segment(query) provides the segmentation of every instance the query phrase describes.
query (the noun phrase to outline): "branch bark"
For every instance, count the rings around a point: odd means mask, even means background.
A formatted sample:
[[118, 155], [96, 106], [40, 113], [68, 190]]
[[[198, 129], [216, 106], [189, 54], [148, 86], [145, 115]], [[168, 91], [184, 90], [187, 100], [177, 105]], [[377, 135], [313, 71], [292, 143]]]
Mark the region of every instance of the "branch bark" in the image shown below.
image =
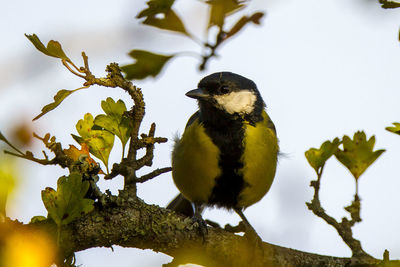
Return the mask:
[[[197, 224], [190, 218], [179, 215], [172, 211], [153, 205], [149, 205], [137, 198], [119, 198], [116, 205], [97, 209], [63, 228], [61, 234], [61, 249], [66, 257], [74, 252], [96, 247], [110, 247], [114, 245], [151, 250], [172, 256], [175, 260], [165, 266], [177, 266], [183, 263], [194, 263], [206, 266], [249, 266], [249, 262], [253, 266], [294, 266], [298, 267], [319, 266], [350, 266], [351, 258], [344, 258], [319, 255], [282, 247], [264, 242], [261, 249], [244, 236], [236, 235], [219, 228], [209, 228], [207, 239], [204, 243], [202, 237], [199, 233]], [[44, 228], [56, 236], [56, 227], [47, 220], [24, 226]], [[381, 261], [376, 261], [376, 263], [362, 266], [396, 266], [390, 264], [400, 264], [400, 261], [389, 261], [386, 265]]]

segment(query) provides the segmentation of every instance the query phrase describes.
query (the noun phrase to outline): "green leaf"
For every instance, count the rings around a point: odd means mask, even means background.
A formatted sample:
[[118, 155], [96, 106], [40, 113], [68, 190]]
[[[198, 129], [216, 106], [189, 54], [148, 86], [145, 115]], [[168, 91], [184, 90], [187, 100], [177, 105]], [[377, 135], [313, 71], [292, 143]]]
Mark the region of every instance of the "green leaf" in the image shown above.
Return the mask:
[[34, 223], [46, 220], [47, 218], [44, 216], [35, 216], [33, 217], [32, 217], [29, 223], [32, 224], [30, 223]]
[[383, 0], [379, 0], [379, 3], [381, 3], [381, 7], [385, 9], [391, 9], [398, 8], [400, 7], [400, 3], [398, 2]]
[[395, 122], [393, 123], [394, 127], [387, 127], [385, 128], [386, 130], [400, 135], [400, 123]]
[[50, 111], [54, 109], [67, 97], [74, 92], [79, 90], [87, 88], [88, 87], [83, 87], [72, 90], [67, 90], [63, 89], [57, 92], [57, 93], [53, 98], [54, 100], [55, 101], [43, 107], [40, 114], [36, 116], [33, 120], [34, 121], [38, 119]]
[[82, 215], [93, 210], [94, 200], [84, 198], [89, 188], [89, 181], [82, 181], [82, 176], [78, 173], [72, 173], [68, 176], [63, 176], [58, 179], [56, 192], [53, 188], [48, 187], [44, 190], [42, 190], [42, 200], [48, 212], [48, 217], [54, 220], [55, 223], [59, 226], [68, 224]]
[[149, 76], [156, 77], [160, 72], [163, 67], [174, 55], [165, 55], [155, 54], [147, 51], [141, 50], [132, 50], [129, 54], [132, 58], [136, 60], [136, 62], [132, 64], [123, 66], [122, 65], [121, 70], [126, 73], [126, 78], [130, 80], [133, 79], [143, 79]]
[[148, 8], [140, 12], [137, 16], [137, 18], [146, 18], [142, 23], [150, 26], [156, 27], [161, 29], [173, 31], [185, 34], [185, 35], [190, 36], [186, 30], [184, 25], [182, 21], [176, 13], [171, 8], [175, 0], [153, 0], [147, 2]]
[[88, 145], [90, 153], [102, 161], [105, 165], [108, 173], [108, 158], [114, 143], [114, 135], [106, 130], [96, 130], [92, 129], [94, 125], [93, 117], [90, 113], [84, 114], [84, 119], [79, 120], [76, 126], [76, 128], [80, 136], [72, 135], [75, 140], [80, 144], [84, 143]]
[[144, 10], [141, 11], [137, 16], [137, 18], [148, 17], [152, 17], [158, 14], [168, 12], [171, 8], [175, 0], [151, 0], [147, 2], [148, 8]]
[[211, 6], [208, 27], [209, 28], [215, 25], [222, 28], [224, 24], [225, 18], [246, 6], [243, 3], [246, 1], [230, 0], [209, 0], [205, 2]]
[[316, 172], [318, 176], [319, 175], [326, 162], [337, 150], [340, 143], [339, 139], [335, 138], [332, 142], [330, 141], [326, 141], [323, 143], [319, 149], [314, 148], [310, 148], [309, 150], [305, 152], [305, 155], [309, 163]]
[[160, 29], [168, 30], [181, 33], [190, 36], [190, 35], [185, 28], [184, 24], [183, 23], [179, 17], [173, 10], [170, 10], [165, 13], [164, 13], [162, 18], [152, 17], [147, 17], [143, 22], [143, 24], [159, 28]]
[[251, 17], [245, 16], [241, 17], [234, 25], [226, 34], [225, 39], [231, 37], [237, 33], [246, 25], [251, 22], [258, 25], [260, 24], [260, 21], [264, 14], [263, 12], [255, 12], [255, 13], [250, 16]]
[[[9, 194], [12, 193], [15, 187], [15, 184], [19, 177], [18, 172], [19, 169], [15, 162], [15, 158], [5, 157], [2, 154], [0, 157], [0, 223], [2, 223], [6, 215], [6, 206]], [[1, 137], [1, 132], [0, 135]]]
[[130, 137], [131, 127], [130, 119], [124, 114], [127, 110], [125, 104], [121, 99], [116, 102], [111, 98], [109, 96], [106, 100], [101, 102], [102, 108], [107, 115], [102, 114], [97, 116], [94, 120], [94, 124], [110, 132], [118, 137], [121, 141], [124, 149], [127, 142]]
[[61, 45], [58, 41], [51, 40], [48, 42], [47, 47], [42, 43], [36, 34], [31, 35], [25, 34], [25, 35], [33, 44], [38, 50], [47, 55], [53, 57], [59, 58], [71, 62], [62, 49]]
[[367, 141], [366, 134], [362, 131], [358, 131], [353, 135], [353, 140], [349, 137], [345, 135], [342, 140], [343, 149], [338, 149], [335, 154], [336, 158], [350, 171], [356, 180], [360, 177], [369, 166], [385, 151], [384, 149], [375, 151], [373, 151], [375, 142], [375, 137], [373, 136]]

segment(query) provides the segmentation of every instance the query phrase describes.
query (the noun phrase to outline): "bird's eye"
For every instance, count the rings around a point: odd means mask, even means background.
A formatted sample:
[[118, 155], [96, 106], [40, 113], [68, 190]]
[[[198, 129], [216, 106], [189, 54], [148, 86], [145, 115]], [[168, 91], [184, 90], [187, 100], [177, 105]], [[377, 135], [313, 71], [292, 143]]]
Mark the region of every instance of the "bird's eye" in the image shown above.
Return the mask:
[[229, 87], [225, 85], [223, 86], [221, 86], [219, 90], [221, 94], [225, 94], [229, 92]]

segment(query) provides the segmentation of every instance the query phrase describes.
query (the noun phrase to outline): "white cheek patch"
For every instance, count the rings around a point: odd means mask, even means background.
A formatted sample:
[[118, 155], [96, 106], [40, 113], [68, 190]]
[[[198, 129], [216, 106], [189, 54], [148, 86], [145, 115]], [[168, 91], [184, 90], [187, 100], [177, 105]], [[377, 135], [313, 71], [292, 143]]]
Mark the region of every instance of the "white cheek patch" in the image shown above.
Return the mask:
[[218, 104], [220, 108], [226, 111], [227, 113], [232, 114], [234, 113], [245, 114], [251, 113], [254, 109], [254, 104], [257, 98], [255, 94], [250, 91], [244, 90], [242, 91], [232, 92], [228, 94], [222, 95], [215, 95], [214, 98]]

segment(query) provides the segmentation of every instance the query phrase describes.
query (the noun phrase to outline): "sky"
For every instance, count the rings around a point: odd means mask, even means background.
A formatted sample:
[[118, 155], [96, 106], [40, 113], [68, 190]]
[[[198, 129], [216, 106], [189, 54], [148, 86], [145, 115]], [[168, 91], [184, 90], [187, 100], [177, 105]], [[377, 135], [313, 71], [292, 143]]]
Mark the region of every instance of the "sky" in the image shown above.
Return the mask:
[[[383, 10], [374, 0], [297, 0], [270, 1], [253, 0], [241, 15], [264, 10], [267, 14], [261, 26], [250, 26], [220, 48], [219, 58], [211, 60], [205, 73], [197, 71], [198, 59], [190, 56], [173, 58], [157, 79], [151, 78], [133, 83], [143, 89], [147, 110], [141, 130], [147, 132], [152, 121], [157, 124], [156, 135], [167, 137], [170, 142], [156, 146], [153, 168], [169, 166], [174, 135], [182, 133], [188, 117], [198, 108], [194, 100], [186, 97], [184, 93], [194, 88], [202, 77], [217, 71], [232, 71], [255, 81], [267, 105], [267, 110], [276, 125], [281, 149], [284, 154], [280, 159], [274, 183], [268, 194], [258, 203], [248, 208], [244, 213], [265, 242], [319, 254], [338, 256], [351, 256], [350, 251], [333, 228], [307, 210], [305, 203], [311, 200], [313, 192], [308, 183], [316, 178], [303, 153], [311, 147], [318, 147], [325, 141], [364, 130], [368, 137], [376, 135], [376, 148], [387, 150], [359, 179], [359, 194], [362, 200], [361, 222], [353, 228], [354, 236], [360, 240], [365, 251], [375, 257], [381, 258], [385, 249], [389, 250], [391, 259], [400, 259], [399, 231], [400, 215], [398, 211], [400, 181], [399, 177], [400, 137], [386, 131], [385, 127], [400, 121], [398, 105], [400, 78], [400, 51], [398, 39], [400, 20], [400, 10]], [[131, 49], [144, 49], [161, 53], [188, 51], [200, 52], [201, 48], [195, 43], [179, 35], [167, 33], [140, 24], [134, 17], [145, 5], [145, 1], [116, 0], [112, 2], [103, 0], [69, 1], [55, 5], [50, 0], [34, 1], [6, 1], [2, 6], [7, 12], [0, 18], [2, 38], [0, 53], [0, 130], [5, 134], [11, 133], [14, 124], [26, 121], [40, 136], [49, 132], [66, 146], [75, 142], [69, 134], [76, 133], [75, 124], [87, 111], [95, 115], [101, 113], [100, 101], [108, 97], [123, 99], [129, 106], [130, 100], [126, 94], [114, 89], [96, 87], [80, 91], [71, 96], [56, 109], [35, 122], [30, 122], [60, 89], [76, 89], [83, 83], [64, 69], [58, 60], [44, 56], [34, 48], [23, 35], [35, 33], [45, 42], [51, 39], [58, 40], [73, 61], [81, 65], [80, 51], [86, 51], [92, 71], [99, 76], [104, 75], [105, 66], [111, 62], [126, 64], [133, 62], [127, 55]], [[57, 178], [66, 174], [65, 170], [55, 167], [43, 167], [21, 160], [21, 177], [16, 191], [8, 202], [8, 215], [27, 223], [35, 215], [47, 215], [41, 200], [40, 191], [47, 186], [55, 187]], [[327, 213], [339, 219], [346, 215], [342, 207], [350, 205], [356, 187], [352, 175], [333, 157], [325, 166], [320, 195], [321, 201]], [[148, 251], [116, 247], [113, 249], [95, 248], [77, 253], [77, 262], [85, 267], [98, 266], [158, 266], [171, 260], [169, 256]], [[138, 187], [138, 195], [148, 203], [164, 206], [178, 193], [170, 174], [164, 174]], [[176, 1], [175, 6], [191, 32], [204, 39], [204, 28], [207, 22], [207, 8], [199, 1]], [[217, 209], [205, 211], [204, 217], [223, 224], [236, 223], [240, 220], [236, 214]], [[115, 194], [122, 185], [122, 178], [117, 178], [111, 181], [99, 181], [103, 190], [110, 188]], [[109, 162], [117, 162], [120, 157], [120, 148], [116, 143]], [[32, 149], [38, 155], [43, 148], [37, 141]]]

